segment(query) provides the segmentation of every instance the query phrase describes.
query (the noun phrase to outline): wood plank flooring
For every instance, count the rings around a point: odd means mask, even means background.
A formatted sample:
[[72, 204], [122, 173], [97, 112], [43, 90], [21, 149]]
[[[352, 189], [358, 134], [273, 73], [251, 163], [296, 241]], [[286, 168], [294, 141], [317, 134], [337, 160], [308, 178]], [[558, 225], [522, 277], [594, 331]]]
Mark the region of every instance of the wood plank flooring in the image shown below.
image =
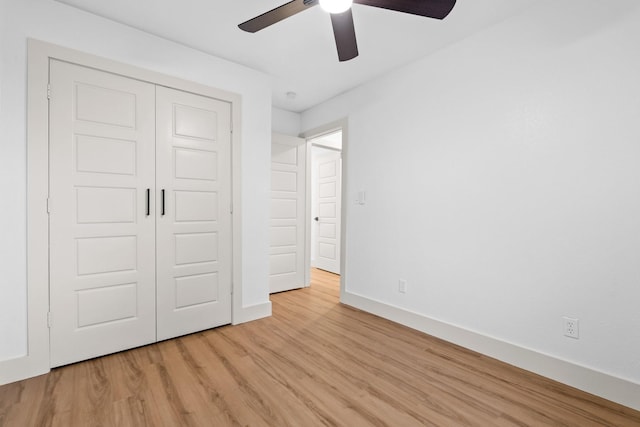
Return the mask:
[[56, 369], [46, 375], [0, 387], [0, 426], [22, 427], [31, 426], [293, 426], [297, 427], [332, 426], [640, 426], [640, 413], [524, 371], [338, 303], [338, 277], [315, 269], [310, 288], [272, 295], [273, 317], [241, 325], [224, 327]]

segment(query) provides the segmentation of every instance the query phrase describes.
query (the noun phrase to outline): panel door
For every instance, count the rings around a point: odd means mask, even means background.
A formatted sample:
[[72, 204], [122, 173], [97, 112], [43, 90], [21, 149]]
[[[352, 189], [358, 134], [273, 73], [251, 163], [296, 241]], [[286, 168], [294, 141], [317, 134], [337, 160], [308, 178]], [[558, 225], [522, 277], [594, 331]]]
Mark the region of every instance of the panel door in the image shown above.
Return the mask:
[[150, 343], [155, 341], [155, 227], [153, 212], [147, 212], [147, 190], [154, 187], [155, 95], [153, 85], [95, 70], [57, 61], [51, 61], [50, 142], [50, 264], [51, 366], [58, 366]]
[[156, 198], [159, 215], [157, 221], [157, 260], [158, 264], [157, 295], [157, 329], [158, 341], [230, 323], [231, 319], [231, 268], [232, 262], [231, 241], [231, 107], [229, 103], [172, 89], [157, 86], [157, 194]]
[[341, 152], [335, 151], [319, 157], [315, 162], [314, 169], [316, 187], [314, 191], [314, 199], [316, 216], [314, 219], [317, 223], [315, 229], [316, 235], [314, 239], [316, 243], [315, 256], [312, 265], [317, 268], [340, 274], [340, 235], [341, 213]]
[[272, 138], [271, 199], [270, 252], [270, 274], [269, 279], [270, 293], [279, 292], [299, 288], [305, 286], [305, 236], [306, 170], [306, 140], [284, 135], [274, 134]]

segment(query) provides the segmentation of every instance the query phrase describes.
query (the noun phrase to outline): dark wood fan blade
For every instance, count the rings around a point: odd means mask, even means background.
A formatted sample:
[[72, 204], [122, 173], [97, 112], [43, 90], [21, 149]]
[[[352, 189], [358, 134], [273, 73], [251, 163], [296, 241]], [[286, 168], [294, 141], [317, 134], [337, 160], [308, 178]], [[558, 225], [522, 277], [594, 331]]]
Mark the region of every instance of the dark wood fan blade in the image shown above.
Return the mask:
[[238, 25], [239, 28], [248, 32], [254, 33], [287, 18], [318, 4], [318, 0], [293, 0], [283, 5], [242, 23]]
[[444, 19], [454, 7], [456, 0], [354, 0], [354, 3], [376, 7], [396, 11], [433, 18], [440, 19]]
[[341, 62], [350, 60], [358, 56], [358, 51], [353, 18], [351, 9], [339, 14], [331, 14], [331, 17], [338, 55]]

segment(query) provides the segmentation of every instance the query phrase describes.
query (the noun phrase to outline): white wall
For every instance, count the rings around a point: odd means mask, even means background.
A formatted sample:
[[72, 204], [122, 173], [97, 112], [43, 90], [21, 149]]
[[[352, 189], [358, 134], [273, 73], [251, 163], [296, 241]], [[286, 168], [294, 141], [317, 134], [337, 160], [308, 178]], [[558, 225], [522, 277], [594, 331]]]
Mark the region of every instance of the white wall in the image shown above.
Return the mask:
[[2, 0], [1, 52], [0, 75], [0, 190], [1, 198], [0, 219], [0, 361], [24, 355], [26, 351], [26, 74], [26, 56], [27, 38], [34, 38], [236, 93], [242, 95], [242, 216], [243, 230], [242, 273], [243, 307], [250, 307], [268, 303], [268, 216], [271, 124], [270, 120], [271, 94], [269, 77], [261, 73], [184, 47], [49, 0]]
[[[635, 394], [609, 393], [605, 384], [584, 387], [640, 409], [640, 341], [640, 4], [634, 0], [566, 0], [559, 2], [543, 2], [526, 12], [431, 56], [302, 113], [302, 131], [348, 116], [347, 261], [349, 273], [345, 291], [379, 307], [394, 308], [468, 331], [617, 378], [635, 390]], [[563, 337], [562, 315], [580, 319], [580, 340]], [[356, 189], [367, 190], [367, 205], [358, 207], [351, 202]], [[408, 280], [407, 294], [397, 293], [399, 279]], [[581, 387], [579, 377], [566, 380]]]
[[272, 128], [273, 132], [279, 133], [292, 136], [298, 136], [300, 132], [301, 118], [299, 113], [292, 112], [274, 107], [272, 109]]

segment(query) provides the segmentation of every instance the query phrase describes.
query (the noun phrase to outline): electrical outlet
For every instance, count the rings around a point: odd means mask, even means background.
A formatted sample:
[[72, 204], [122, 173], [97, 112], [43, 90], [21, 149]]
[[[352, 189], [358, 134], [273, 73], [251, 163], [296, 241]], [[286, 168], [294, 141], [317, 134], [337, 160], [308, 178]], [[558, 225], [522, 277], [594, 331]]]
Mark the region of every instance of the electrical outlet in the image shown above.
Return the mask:
[[579, 339], [579, 320], [575, 318], [563, 317], [564, 333], [565, 336], [576, 339]]
[[398, 292], [401, 293], [406, 293], [407, 289], [407, 284], [406, 280], [400, 279], [398, 282]]

